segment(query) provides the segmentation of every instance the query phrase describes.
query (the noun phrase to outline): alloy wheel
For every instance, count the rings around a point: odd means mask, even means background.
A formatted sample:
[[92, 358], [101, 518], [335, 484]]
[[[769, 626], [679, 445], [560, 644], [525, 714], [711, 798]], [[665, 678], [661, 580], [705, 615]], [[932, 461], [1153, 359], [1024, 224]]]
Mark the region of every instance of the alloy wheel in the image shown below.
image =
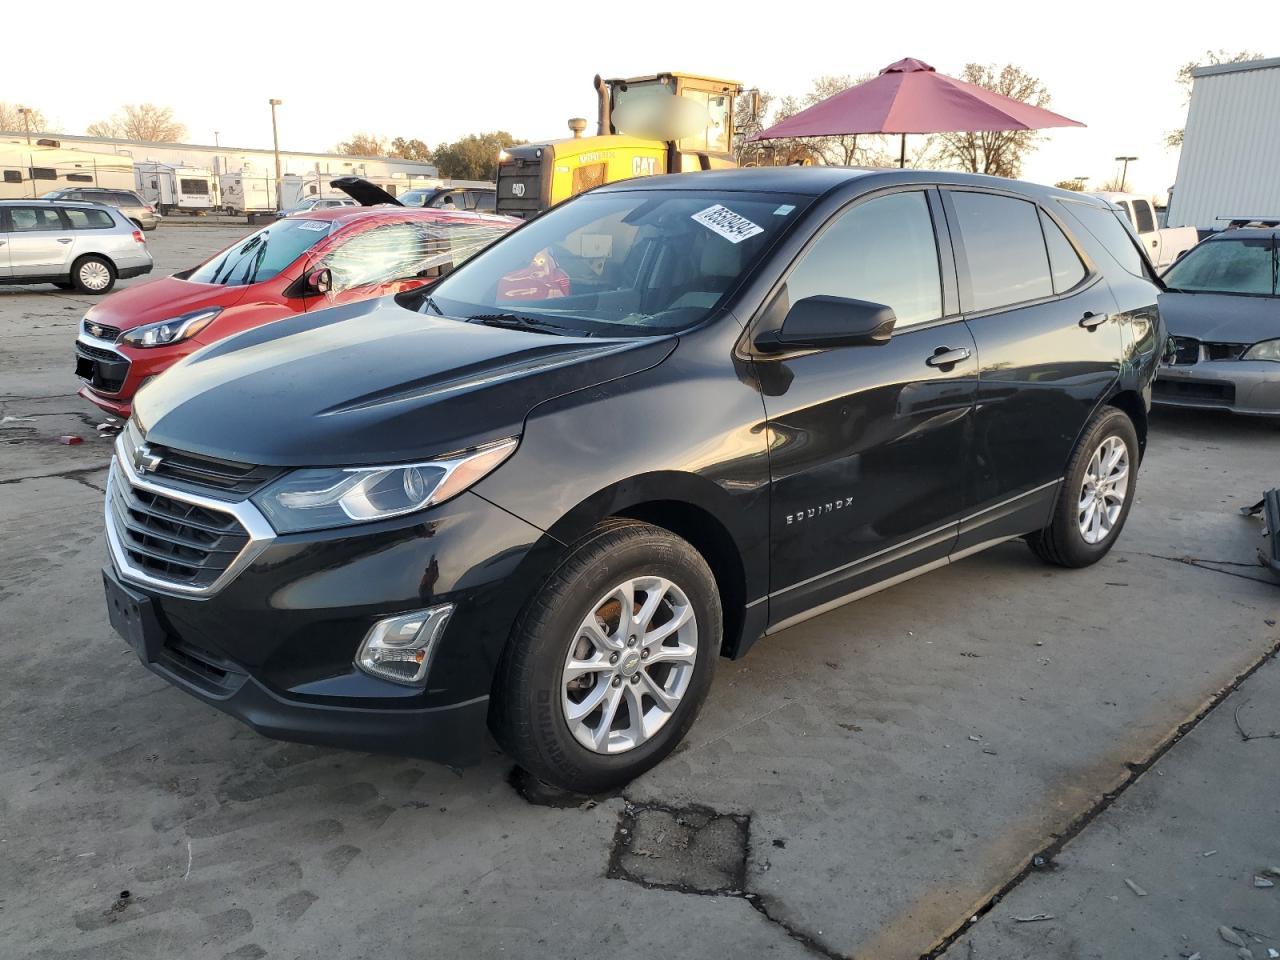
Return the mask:
[[1129, 484], [1129, 461], [1128, 450], [1123, 440], [1115, 436], [1110, 436], [1103, 440], [1088, 462], [1080, 491], [1078, 505], [1078, 524], [1081, 535], [1087, 543], [1098, 544], [1109, 537], [1122, 512]]
[[575, 739], [587, 749], [600, 754], [620, 754], [634, 749], [652, 738], [674, 715], [690, 685], [698, 651], [696, 615], [686, 594], [674, 582], [658, 576], [641, 576], [622, 582], [600, 597], [578, 627], [567, 652], [561, 678], [562, 706], [566, 721]]

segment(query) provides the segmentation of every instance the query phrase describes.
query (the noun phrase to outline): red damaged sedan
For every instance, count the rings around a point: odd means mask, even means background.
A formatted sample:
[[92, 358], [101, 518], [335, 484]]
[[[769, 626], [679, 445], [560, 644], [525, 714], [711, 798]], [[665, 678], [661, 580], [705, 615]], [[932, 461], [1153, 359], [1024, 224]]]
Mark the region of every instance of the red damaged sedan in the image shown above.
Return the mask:
[[299, 313], [408, 290], [434, 281], [517, 225], [521, 220], [484, 214], [386, 206], [322, 210], [276, 222], [244, 238], [197, 267], [163, 279], [118, 291], [90, 309], [82, 320], [75, 345], [77, 375], [84, 383], [78, 394], [114, 416], [129, 417], [133, 397], [143, 384], [198, 348], [235, 333]]

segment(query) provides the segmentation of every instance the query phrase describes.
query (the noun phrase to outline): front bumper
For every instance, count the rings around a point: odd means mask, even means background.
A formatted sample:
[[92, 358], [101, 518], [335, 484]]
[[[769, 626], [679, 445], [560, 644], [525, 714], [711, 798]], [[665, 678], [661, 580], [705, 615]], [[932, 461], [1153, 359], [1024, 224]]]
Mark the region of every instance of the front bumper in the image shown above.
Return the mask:
[[[466, 765], [478, 760], [485, 745], [485, 721], [493, 675], [515, 618], [543, 563], [536, 559], [546, 540], [541, 532], [473, 494], [469, 493], [417, 516], [330, 531], [270, 537], [256, 544], [253, 558], [211, 596], [186, 596], [131, 578], [116, 542], [104, 578], [113, 625], [131, 644], [146, 667], [187, 692], [270, 737]], [[354, 666], [355, 655], [370, 627], [380, 619], [446, 602], [456, 607], [432, 657], [424, 688], [411, 687], [372, 677]], [[115, 608], [121, 604], [135, 611], [141, 625], [132, 624]]]
[[1188, 364], [1165, 365], [1159, 368], [1153, 388], [1153, 402], [1166, 405], [1202, 409], [1215, 409], [1256, 416], [1280, 416], [1280, 363], [1263, 360], [1214, 360]]
[[131, 414], [132, 400], [142, 385], [203, 345], [192, 340], [161, 347], [140, 349], [92, 337], [82, 331], [76, 339], [76, 373], [83, 385], [77, 394], [110, 414], [127, 419]]

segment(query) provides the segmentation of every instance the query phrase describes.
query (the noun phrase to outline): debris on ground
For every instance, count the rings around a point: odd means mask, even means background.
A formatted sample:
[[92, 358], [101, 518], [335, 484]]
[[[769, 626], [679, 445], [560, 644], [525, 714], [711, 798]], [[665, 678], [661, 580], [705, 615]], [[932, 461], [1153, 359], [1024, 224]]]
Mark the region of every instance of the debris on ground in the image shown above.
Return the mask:
[[1246, 947], [1246, 943], [1234, 929], [1225, 925], [1221, 925], [1218, 929], [1220, 937], [1225, 941], [1237, 947]]
[[1137, 896], [1144, 897], [1148, 895], [1147, 891], [1130, 879], [1125, 878], [1124, 882]]
[[1202, 857], [1210, 857], [1216, 855], [1218, 852], [1217, 848], [1212, 850], [1205, 851], [1202, 853]]
[[1270, 888], [1275, 886], [1275, 881], [1261, 875], [1255, 875], [1253, 878], [1253, 886], [1257, 888]]
[[1054, 915], [1041, 913], [1023, 917], [1016, 916], [1012, 916], [1011, 919], [1019, 923], [1026, 923], [1044, 921], [1055, 919]]
[[57, 442], [66, 445], [77, 445], [82, 443], [83, 441], [81, 437], [74, 435], [62, 435], [57, 438]]
[[5, 415], [0, 420], [0, 427], [11, 423], [26, 422], [35, 422], [35, 417], [24, 417]]

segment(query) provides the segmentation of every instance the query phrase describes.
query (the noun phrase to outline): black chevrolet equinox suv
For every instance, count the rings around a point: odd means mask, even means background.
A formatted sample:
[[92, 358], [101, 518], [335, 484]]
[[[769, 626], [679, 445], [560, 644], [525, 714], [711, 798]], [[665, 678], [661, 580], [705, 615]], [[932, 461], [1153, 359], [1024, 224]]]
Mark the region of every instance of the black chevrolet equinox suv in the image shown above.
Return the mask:
[[1113, 546], [1134, 500], [1154, 372], [1165, 340], [1155, 303], [1159, 284], [1131, 233], [1102, 200], [1007, 180], [947, 173], [780, 167], [627, 180], [586, 193], [529, 222], [426, 289], [281, 320], [205, 347], [144, 388], [116, 448], [106, 499], [106, 591], [111, 621], [150, 670], [268, 736], [468, 764], [484, 751], [484, 726], [535, 776], [575, 791], [601, 792], [659, 763], [691, 728], [719, 657], [740, 658], [758, 638], [1003, 541], [1022, 537], [1041, 560], [1070, 568], [1094, 563]]

